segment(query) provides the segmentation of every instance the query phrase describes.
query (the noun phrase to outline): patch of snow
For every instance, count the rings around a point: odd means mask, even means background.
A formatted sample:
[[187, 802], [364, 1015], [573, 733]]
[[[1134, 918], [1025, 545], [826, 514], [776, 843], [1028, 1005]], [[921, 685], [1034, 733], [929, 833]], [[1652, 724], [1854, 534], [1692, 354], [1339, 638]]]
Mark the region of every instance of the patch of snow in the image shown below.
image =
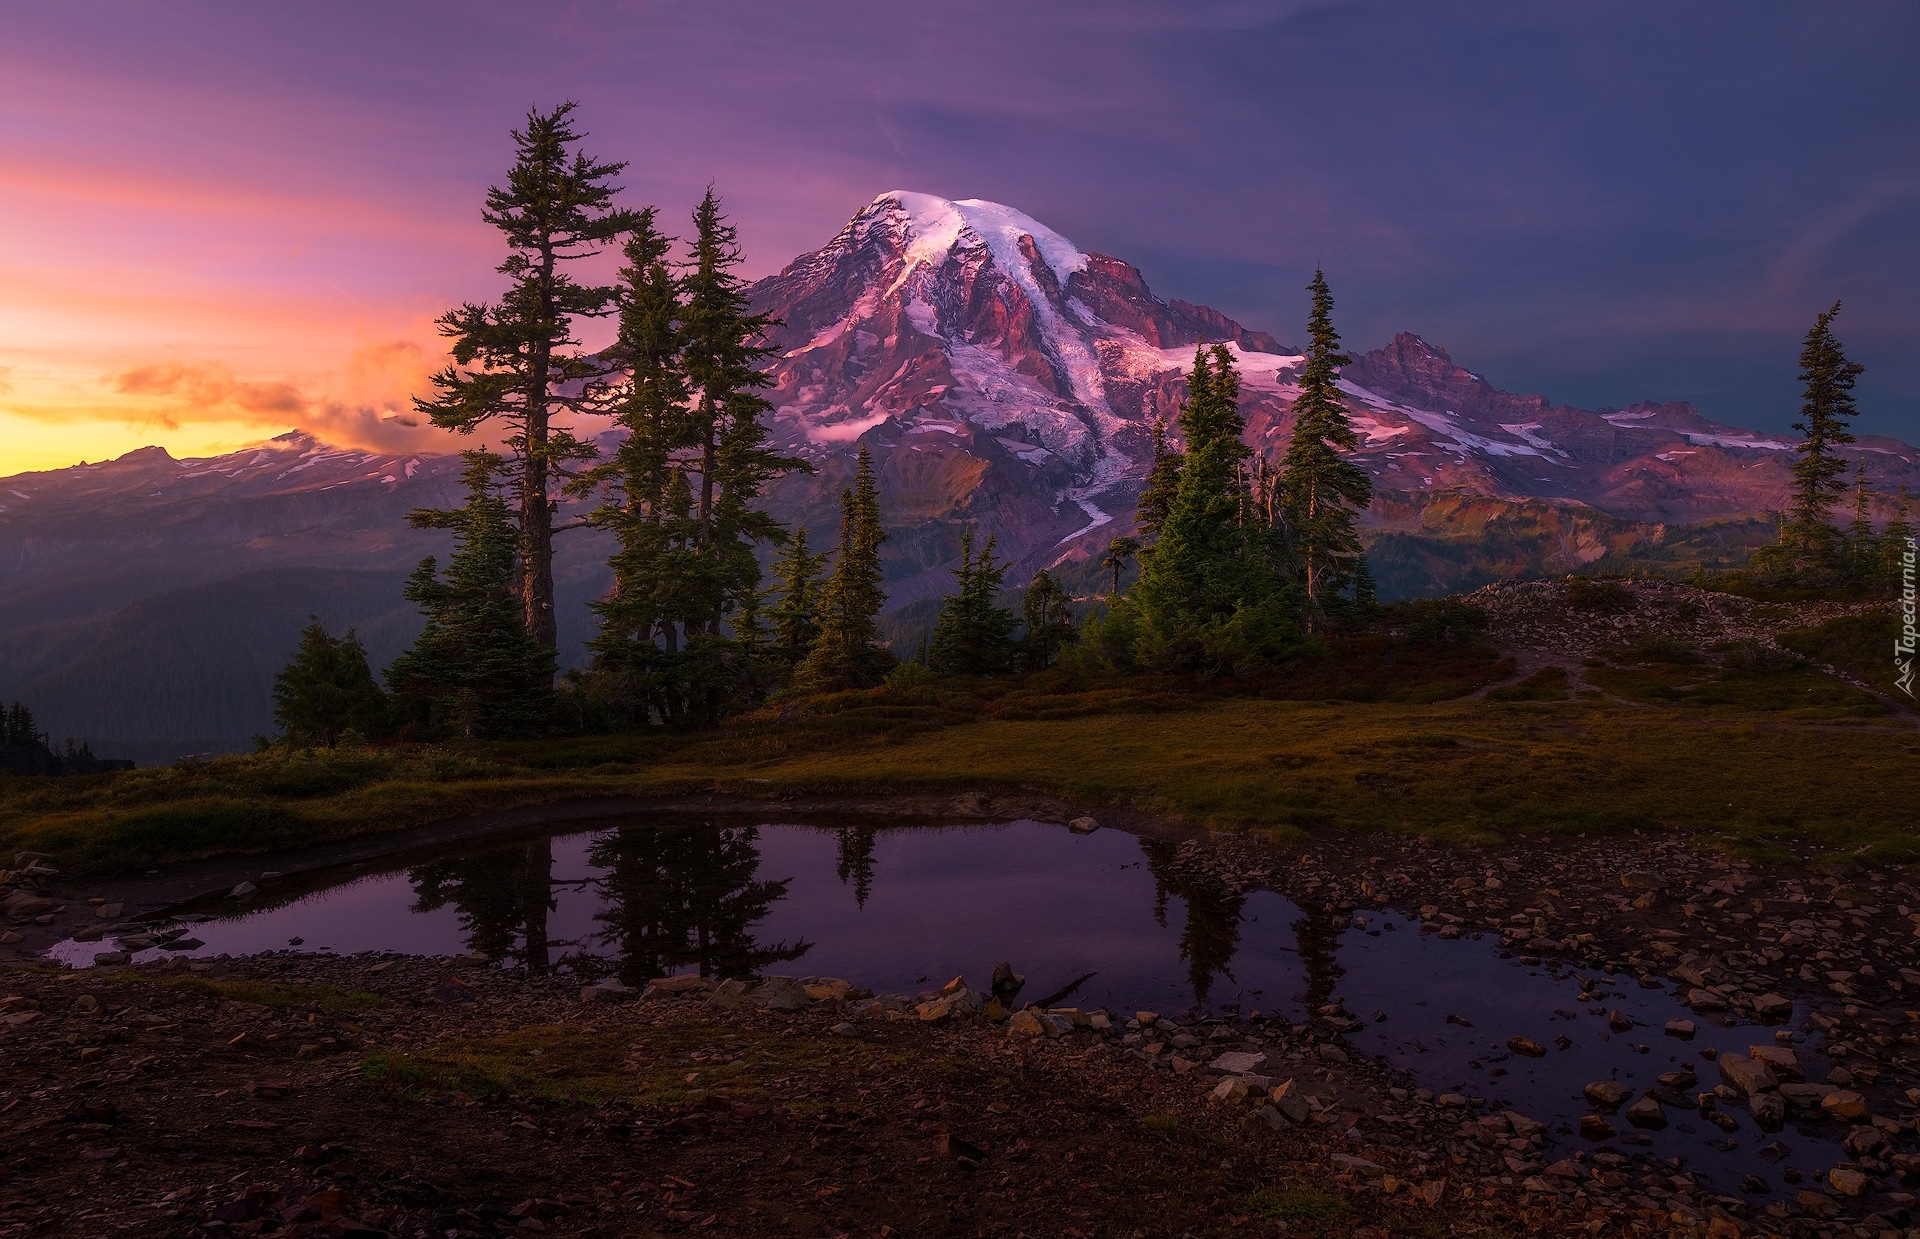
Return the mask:
[[1025, 463], [1032, 465], [1043, 465], [1053, 458], [1053, 454], [1045, 448], [1020, 440], [996, 437], [996, 442]]
[[1056, 545], [1060, 545], [1066, 542], [1082, 536], [1112, 521], [1113, 517], [1086, 498], [1075, 498], [1074, 502], [1089, 516], [1089, 524], [1061, 539]]
[[11, 488], [8, 489], [10, 493], [22, 499], [29, 499], [32, 497], [27, 494]]
[[404, 469], [404, 476], [410, 478], [414, 475], [420, 463], [417, 458], [407, 460]]
[[1411, 428], [1406, 426], [1389, 426], [1374, 418], [1363, 415], [1354, 415], [1350, 420], [1354, 429], [1362, 435], [1368, 445], [1384, 443], [1411, 432]]
[[1782, 451], [1791, 450], [1789, 445], [1783, 442], [1749, 436], [1727, 435], [1716, 435], [1687, 431], [1680, 432], [1691, 444], [1738, 448], [1747, 448]]
[[1618, 427], [1625, 428], [1634, 428], [1636, 423], [1649, 419], [1657, 415], [1658, 410], [1634, 413], [1630, 412], [1615, 412], [1602, 415], [1605, 420]]
[[808, 424], [805, 429], [808, 438], [816, 442], [851, 442], [870, 429], [883, 423], [893, 415], [889, 411], [879, 410], [863, 418], [855, 418], [830, 424]]
[[1500, 428], [1539, 450], [1543, 457], [1548, 451], [1565, 459], [1568, 454], [1550, 441], [1531, 433], [1543, 428], [1540, 422], [1520, 424], [1500, 424]]
[[284, 471], [276, 476], [276, 481], [310, 468], [321, 461], [324, 457], [315, 455], [310, 455], [299, 463]]
[[915, 328], [926, 334], [937, 338], [940, 334], [935, 308], [916, 293], [908, 298], [905, 304], [905, 314]]

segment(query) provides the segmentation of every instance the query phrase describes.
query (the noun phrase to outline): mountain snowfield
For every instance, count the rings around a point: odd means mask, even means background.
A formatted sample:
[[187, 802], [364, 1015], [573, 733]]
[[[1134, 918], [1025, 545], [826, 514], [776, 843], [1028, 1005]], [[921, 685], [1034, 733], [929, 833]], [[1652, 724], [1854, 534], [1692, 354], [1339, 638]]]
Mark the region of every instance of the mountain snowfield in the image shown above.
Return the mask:
[[[1289, 437], [1299, 351], [1206, 307], [1155, 296], [1132, 265], [1082, 249], [1036, 220], [1002, 204], [895, 191], [877, 196], [824, 245], [751, 288], [754, 305], [782, 320], [771, 334], [775, 439], [815, 471], [782, 479], [767, 496], [774, 514], [830, 543], [857, 447], [870, 448], [880, 478], [891, 622], [911, 642], [948, 588], [964, 525], [995, 535], [1016, 587], [1048, 567], [1081, 594], [1101, 589], [1097, 559], [1112, 537], [1131, 531], [1156, 417], [1175, 420], [1196, 345], [1225, 344], [1241, 372], [1249, 444], [1277, 459]], [[152, 447], [106, 462], [0, 479], [0, 699], [29, 699], [57, 735], [92, 736], [100, 753], [149, 759], [237, 746], [271, 727], [270, 683], [310, 613], [338, 629], [354, 624], [381, 666], [409, 642], [420, 621], [399, 595], [404, 576], [423, 555], [446, 553], [446, 534], [408, 528], [404, 513], [456, 497], [459, 457], [341, 450], [299, 432], [216, 458], [179, 461]], [[1522, 573], [1565, 572], [1608, 556], [1667, 562], [1738, 552], [1772, 535], [1762, 515], [1786, 502], [1792, 441], [1713, 422], [1679, 402], [1584, 410], [1502, 391], [1419, 337], [1403, 333], [1349, 365], [1342, 381], [1377, 497], [1364, 522], [1383, 595], [1447, 592]], [[586, 530], [562, 538], [557, 561], [562, 661], [578, 660], [591, 623], [585, 603], [607, 586], [605, 537]], [[1920, 489], [1920, 453], [1900, 442], [1863, 436], [1849, 451], [1881, 494]]]

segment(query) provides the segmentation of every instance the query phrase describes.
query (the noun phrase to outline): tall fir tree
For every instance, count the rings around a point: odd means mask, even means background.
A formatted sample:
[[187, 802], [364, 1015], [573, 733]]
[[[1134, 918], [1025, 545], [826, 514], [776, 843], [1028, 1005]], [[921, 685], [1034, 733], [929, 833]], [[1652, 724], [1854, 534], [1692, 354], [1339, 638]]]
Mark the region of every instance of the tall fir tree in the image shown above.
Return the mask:
[[1846, 544], [1848, 566], [1851, 573], [1857, 580], [1867, 584], [1876, 574], [1883, 550], [1872, 526], [1871, 513], [1872, 493], [1867, 486], [1863, 462], [1856, 462], [1855, 478], [1854, 511], [1847, 533]]
[[614, 535], [618, 545], [609, 562], [615, 581], [606, 595], [592, 604], [600, 629], [590, 645], [602, 674], [647, 676], [657, 652], [678, 653], [680, 633], [667, 619], [692, 540], [691, 493], [675, 460], [676, 448], [686, 436], [688, 388], [680, 361], [680, 287], [668, 263], [673, 241], [656, 229], [654, 209], [643, 209], [624, 245], [618, 334], [611, 353], [625, 374], [612, 405], [616, 423], [625, 433], [611, 459], [588, 472], [575, 486], [582, 493], [598, 488], [604, 499], [588, 519]]
[[1213, 624], [1269, 597], [1275, 581], [1261, 545], [1262, 531], [1250, 531], [1244, 523], [1246, 501], [1242, 464], [1250, 454], [1240, 439], [1245, 426], [1238, 408], [1239, 376], [1225, 347], [1197, 348], [1180, 425], [1187, 445], [1174, 492], [1151, 553], [1142, 553], [1142, 572], [1133, 594], [1153, 624], [1168, 635], [1184, 624]]
[[542, 730], [551, 719], [554, 653], [527, 633], [516, 583], [516, 538], [510, 510], [494, 489], [504, 462], [497, 454], [465, 452], [467, 501], [457, 510], [419, 510], [411, 515], [416, 525], [452, 529], [456, 545], [443, 577], [433, 556], [422, 561], [406, 583], [405, 597], [419, 606], [427, 621], [419, 638], [387, 669], [388, 686], [405, 718], [433, 732], [471, 737], [524, 735]]
[[1012, 636], [1017, 621], [1014, 612], [998, 603], [1008, 563], [995, 559], [996, 539], [990, 535], [984, 547], [975, 555], [975, 532], [971, 524], [962, 530], [960, 565], [955, 569], [956, 592], [945, 600], [934, 627], [928, 653], [928, 664], [935, 673], [945, 675], [994, 675], [1010, 670], [1016, 652]]
[[451, 340], [452, 363], [432, 378], [437, 394], [414, 402], [436, 425], [468, 434], [485, 429], [506, 443], [517, 497], [517, 585], [526, 631], [548, 650], [556, 645], [552, 568], [555, 480], [595, 454], [593, 448], [552, 422], [556, 413], [596, 413], [604, 410], [604, 382], [616, 363], [600, 353], [582, 350], [573, 333], [576, 320], [609, 315], [616, 304], [616, 288], [578, 282], [566, 267], [599, 254], [604, 245], [639, 225], [638, 213], [613, 208], [614, 180], [625, 164], [597, 162], [581, 153], [572, 115], [576, 105], [568, 102], [549, 112], [530, 112], [523, 129], [512, 131], [517, 155], [504, 187], [490, 187], [481, 218], [502, 233], [510, 253], [497, 269], [511, 284], [498, 303], [464, 303], [438, 319], [441, 334]]
[[348, 731], [370, 737], [385, 729], [387, 702], [371, 671], [364, 647], [351, 627], [340, 638], [330, 635], [316, 617], [311, 617], [293, 656], [278, 674], [274, 684], [275, 718], [287, 743], [297, 746], [334, 747]]
[[812, 692], [872, 686], [880, 681], [897, 661], [882, 641], [876, 619], [885, 602], [879, 547], [886, 539], [879, 515], [877, 482], [868, 450], [864, 442], [859, 449], [854, 485], [843, 489], [841, 528], [832, 571], [821, 589], [817, 633], [812, 649], [794, 673], [795, 687]]
[[760, 585], [761, 572], [754, 547], [785, 537], [784, 527], [757, 506], [768, 484], [790, 472], [813, 472], [803, 461], [772, 451], [763, 418], [774, 407], [761, 393], [775, 381], [760, 368], [780, 351], [762, 342], [773, 317], [752, 312], [746, 284], [735, 272], [742, 260], [736, 230], [724, 217], [711, 187], [694, 213], [693, 256], [682, 284], [682, 362], [694, 399], [690, 414], [692, 469], [699, 482], [694, 508], [702, 573], [710, 582], [682, 626], [710, 637], [720, 637], [729, 614]]
[[1340, 339], [1332, 321], [1333, 299], [1322, 272], [1318, 271], [1308, 287], [1312, 295], [1307, 356], [1299, 376], [1299, 394], [1293, 404], [1295, 426], [1280, 468], [1279, 497], [1296, 567], [1307, 595], [1309, 624], [1327, 599], [1349, 584], [1361, 549], [1354, 527], [1356, 512], [1370, 505], [1373, 490], [1367, 474], [1348, 457], [1359, 445], [1338, 386], [1340, 369], [1351, 360], [1340, 351]]
[[797, 664], [812, 647], [819, 633], [820, 573], [829, 557], [826, 552], [813, 553], [808, 546], [808, 531], [802, 526], [791, 535], [771, 565], [781, 602], [771, 611], [773, 649], [790, 666]]
[[1848, 427], [1856, 411], [1853, 389], [1864, 367], [1848, 359], [1831, 328], [1842, 304], [1838, 301], [1819, 315], [1805, 339], [1800, 357], [1800, 379], [1804, 385], [1801, 419], [1793, 425], [1802, 435], [1793, 465], [1792, 503], [1784, 531], [1784, 542], [1806, 567], [1831, 566], [1841, 538], [1828, 519], [1834, 499], [1845, 491], [1846, 462], [1837, 453], [1838, 447], [1855, 441]]
[[1376, 582], [1371, 570], [1368, 556], [1363, 549], [1357, 556], [1354, 563], [1354, 600], [1364, 611], [1370, 611], [1378, 605]]
[[[1136, 512], [1138, 529], [1145, 538], [1158, 539], [1178, 492], [1185, 454], [1171, 447], [1168, 440], [1168, 425], [1165, 418], [1156, 418], [1151, 426], [1152, 440], [1152, 458], [1144, 489], [1138, 501]], [[1196, 373], [1200, 364], [1196, 358]], [[1134, 551], [1142, 549], [1136, 544]]]
[[43, 742], [37, 721], [31, 710], [24, 702], [16, 701], [7, 710], [5, 716], [5, 741], [10, 745], [32, 747]]
[[1021, 661], [1027, 670], [1040, 670], [1053, 664], [1062, 650], [1076, 638], [1071, 596], [1043, 569], [1035, 574], [1023, 597], [1022, 614], [1025, 630], [1020, 640]]
[[1114, 538], [1100, 560], [1100, 566], [1109, 570], [1109, 599], [1118, 598], [1120, 594], [1120, 581], [1125, 565], [1136, 557], [1140, 551], [1142, 544], [1139, 538], [1130, 535]]
[[759, 392], [771, 382], [759, 367], [773, 351], [760, 342], [772, 320], [749, 310], [744, 286], [733, 271], [740, 261], [736, 235], [710, 189], [693, 218], [692, 258], [678, 279], [667, 264], [672, 242], [656, 230], [651, 211], [643, 212], [625, 247], [619, 334], [612, 355], [626, 372], [611, 404], [626, 437], [611, 462], [585, 475], [584, 484], [605, 486], [608, 498], [590, 519], [617, 534], [613, 590], [596, 606], [602, 629], [592, 644], [597, 673], [620, 681], [635, 721], [708, 722], [757, 698], [764, 680], [757, 624], [761, 573], [754, 547], [784, 537], [781, 527], [757, 505], [768, 483], [783, 473], [809, 466], [769, 450], [763, 417], [771, 407]]

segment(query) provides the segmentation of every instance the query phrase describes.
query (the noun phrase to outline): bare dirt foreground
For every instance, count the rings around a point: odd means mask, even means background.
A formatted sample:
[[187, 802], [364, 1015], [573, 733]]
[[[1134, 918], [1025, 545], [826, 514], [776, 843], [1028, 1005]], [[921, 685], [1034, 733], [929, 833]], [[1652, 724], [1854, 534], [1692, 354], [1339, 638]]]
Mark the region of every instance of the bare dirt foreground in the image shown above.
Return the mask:
[[[1327, 1121], [1273, 1126], [1245, 1105], [1212, 1102], [1203, 1068], [1153, 1070], [1094, 1028], [1026, 1037], [991, 1022], [901, 1018], [831, 995], [791, 1014], [749, 1004], [718, 1010], [704, 990], [634, 1002], [586, 1001], [577, 988], [445, 960], [285, 957], [173, 970], [13, 971], [0, 1039], [8, 1079], [0, 1098], [0, 1235], [160, 1235], [227, 1233], [443, 1235], [523, 1231], [591, 1235], [1066, 1235], [1515, 1233], [1569, 1225], [1560, 1208], [1526, 1208], [1520, 1192], [1477, 1191], [1453, 1167], [1425, 1165], [1410, 1148], [1349, 1157], [1323, 1135], [1340, 1120], [1341, 1089], [1319, 1081]], [[1210, 1058], [1229, 1038], [1174, 1052]]]

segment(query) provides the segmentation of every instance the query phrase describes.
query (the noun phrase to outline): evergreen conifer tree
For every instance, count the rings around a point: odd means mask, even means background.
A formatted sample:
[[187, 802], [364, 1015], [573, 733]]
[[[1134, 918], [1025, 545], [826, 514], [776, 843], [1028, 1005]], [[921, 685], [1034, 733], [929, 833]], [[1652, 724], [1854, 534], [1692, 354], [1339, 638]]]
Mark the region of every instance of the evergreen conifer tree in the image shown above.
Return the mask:
[[1354, 594], [1356, 603], [1364, 610], [1370, 611], [1378, 605], [1376, 582], [1371, 571], [1368, 557], [1363, 550], [1357, 555], [1354, 565]]
[[876, 617], [886, 602], [878, 547], [887, 539], [879, 518], [877, 483], [867, 446], [860, 445], [854, 485], [843, 489], [840, 533], [832, 571], [819, 593], [818, 632], [811, 651], [795, 671], [794, 686], [812, 692], [877, 685], [897, 661], [881, 640]]
[[1138, 555], [1141, 549], [1141, 539], [1130, 536], [1123, 536], [1114, 539], [1100, 561], [1101, 565], [1110, 571], [1110, 589], [1109, 598], [1118, 598], [1120, 593], [1120, 580], [1125, 564]]
[[301, 634], [299, 645], [290, 661], [277, 675], [274, 688], [275, 718], [287, 743], [297, 746], [333, 747], [348, 730], [370, 736], [384, 729], [387, 702], [369, 667], [365, 649], [351, 627], [341, 638], [332, 637], [315, 616]]
[[1793, 472], [1792, 505], [1784, 532], [1784, 541], [1806, 568], [1832, 564], [1840, 537], [1827, 518], [1835, 496], [1845, 491], [1845, 463], [1835, 449], [1855, 440], [1847, 428], [1856, 411], [1852, 390], [1864, 367], [1847, 359], [1830, 326], [1841, 308], [1839, 302], [1820, 314], [1807, 335], [1800, 358], [1800, 380], [1805, 384], [1801, 420], [1793, 425], [1804, 436], [1797, 446]]
[[1023, 598], [1023, 617], [1026, 630], [1020, 641], [1022, 661], [1028, 670], [1039, 670], [1051, 665], [1064, 647], [1076, 638], [1070, 596], [1044, 569], [1036, 573]]
[[417, 525], [452, 529], [457, 544], [443, 577], [432, 557], [423, 560], [408, 580], [404, 596], [419, 605], [427, 621], [419, 639], [388, 668], [388, 686], [408, 718], [432, 731], [475, 737], [524, 734], [542, 729], [551, 718], [554, 654], [526, 631], [516, 582], [516, 543], [510, 509], [495, 491], [495, 479], [504, 463], [497, 454], [465, 452], [467, 500], [459, 509], [419, 511], [411, 515]]
[[1168, 635], [1184, 625], [1215, 623], [1272, 595], [1271, 565], [1255, 546], [1263, 535], [1244, 526], [1245, 496], [1241, 465], [1250, 452], [1240, 440], [1245, 425], [1238, 409], [1239, 379], [1229, 352], [1219, 345], [1210, 350], [1198, 348], [1180, 423], [1187, 446], [1176, 488], [1151, 555], [1142, 554], [1142, 573], [1133, 594], [1157, 629]]
[[1871, 515], [1872, 492], [1867, 487], [1863, 462], [1856, 462], [1854, 508], [1846, 539], [1847, 560], [1851, 575], [1864, 584], [1876, 574], [1882, 555], [1882, 548], [1872, 526]]
[[693, 254], [683, 278], [675, 278], [666, 261], [672, 242], [654, 229], [652, 211], [643, 212], [625, 246], [620, 331], [613, 354], [627, 372], [611, 403], [626, 437], [612, 461], [585, 476], [586, 485], [606, 485], [609, 497], [590, 519], [617, 534], [621, 547], [612, 559], [615, 587], [595, 608], [603, 623], [593, 647], [596, 672], [623, 681], [631, 713], [643, 720], [710, 722], [757, 697], [765, 678], [758, 641], [760, 570], [754, 547], [784, 535], [779, 525], [756, 505], [771, 479], [807, 465], [769, 450], [763, 417], [771, 407], [760, 393], [771, 381], [757, 368], [773, 351], [759, 342], [771, 320], [748, 310], [745, 287], [733, 272], [740, 260], [736, 236], [710, 189], [694, 216]]
[[808, 545], [808, 531], [803, 527], [795, 531], [772, 564], [780, 597], [779, 605], [772, 610], [772, 643], [777, 654], [791, 666], [798, 663], [813, 646], [819, 631], [818, 611], [821, 586], [819, 575], [828, 557], [826, 552], [812, 553]]
[[1316, 609], [1350, 581], [1361, 546], [1354, 531], [1355, 512], [1369, 506], [1372, 494], [1371, 479], [1347, 456], [1359, 446], [1338, 387], [1339, 370], [1351, 360], [1340, 352], [1340, 338], [1331, 320], [1332, 298], [1322, 272], [1317, 271], [1309, 286], [1312, 296], [1307, 357], [1299, 375], [1299, 394], [1293, 405], [1295, 423], [1289, 446], [1281, 465], [1280, 500], [1296, 566], [1307, 593], [1309, 624]]
[[[1138, 529], [1146, 538], [1158, 539], [1178, 492], [1181, 472], [1186, 460], [1185, 454], [1173, 449], [1168, 442], [1168, 426], [1165, 418], [1156, 418], [1151, 427], [1153, 441], [1152, 462], [1136, 511]], [[1196, 357], [1196, 375], [1199, 371], [1200, 363]]]
[[945, 675], [991, 675], [1009, 670], [1015, 652], [1012, 634], [1017, 621], [1012, 611], [998, 604], [1008, 563], [995, 561], [996, 539], [991, 535], [977, 557], [974, 552], [974, 530], [971, 525], [962, 530], [960, 565], [955, 569], [956, 593], [947, 598], [937, 618], [928, 653], [928, 664], [935, 673]]
[[30, 709], [24, 702], [16, 701], [6, 710], [4, 734], [6, 743], [17, 746], [30, 747], [38, 744], [40, 739], [36, 721]]
[[594, 449], [551, 421], [556, 412], [599, 413], [604, 401], [603, 381], [614, 369], [613, 359], [580, 349], [572, 331], [575, 320], [609, 315], [616, 302], [615, 288], [577, 282], [565, 266], [595, 256], [603, 245], [640, 224], [639, 214], [613, 208], [614, 179], [625, 164], [597, 162], [580, 153], [571, 115], [576, 105], [569, 102], [549, 112], [530, 112], [523, 129], [512, 132], [517, 157], [504, 186], [489, 189], [481, 218], [502, 232], [510, 253], [498, 269], [511, 283], [498, 303], [466, 303], [440, 316], [440, 333], [450, 339], [453, 363], [432, 378], [437, 394], [414, 402], [437, 425], [467, 434], [486, 427], [506, 440], [517, 497], [518, 554], [515, 583], [528, 635], [549, 650], [556, 644], [552, 573], [553, 483], [577, 462], [593, 458]]
[[603, 488], [604, 500], [588, 519], [612, 533], [619, 544], [609, 562], [614, 578], [610, 592], [592, 604], [600, 629], [590, 645], [599, 677], [627, 680], [629, 708], [638, 722], [668, 711], [651, 684], [664, 661], [680, 651], [680, 630], [669, 617], [694, 537], [690, 489], [674, 455], [686, 434], [688, 388], [680, 362], [679, 287], [668, 263], [673, 240], [657, 231], [653, 208], [642, 210], [623, 247], [619, 332], [611, 352], [626, 374], [613, 402], [614, 417], [625, 434], [611, 460], [589, 471], [575, 489]]

